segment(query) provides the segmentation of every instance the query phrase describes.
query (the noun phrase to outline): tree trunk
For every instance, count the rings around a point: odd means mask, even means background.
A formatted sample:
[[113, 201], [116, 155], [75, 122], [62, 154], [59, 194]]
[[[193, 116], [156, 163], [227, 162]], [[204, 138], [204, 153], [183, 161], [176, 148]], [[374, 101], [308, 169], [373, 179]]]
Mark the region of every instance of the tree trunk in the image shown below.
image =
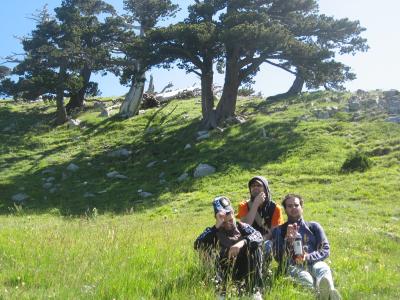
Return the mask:
[[125, 97], [125, 98], [120, 108], [120, 113], [123, 117], [127, 117], [128, 118], [133, 116], [137, 114], [139, 109], [139, 108], [142, 98], [144, 90], [145, 81], [146, 79], [145, 74], [144, 72], [139, 75], [140, 76], [135, 76], [134, 81], [133, 81], [129, 91]]
[[201, 92], [202, 114], [202, 123], [201, 128], [206, 129], [217, 128], [216, 112], [214, 108], [213, 78], [212, 59], [210, 59], [205, 68], [203, 68], [201, 76]]
[[[136, 75], [133, 80], [132, 84], [129, 91], [126, 96], [120, 108], [120, 115], [127, 118], [131, 117], [137, 114], [139, 110], [140, 104], [143, 96], [145, 81], [146, 81], [145, 72], [145, 68], [143, 68], [143, 63], [139, 60], [135, 60], [135, 67]], [[144, 31], [144, 27], [145, 26], [141, 25], [140, 30], [140, 37], [144, 37], [145, 35]]]
[[268, 102], [276, 102], [283, 99], [300, 94], [303, 88], [305, 81], [298, 73], [292, 85], [288, 91], [284, 93], [278, 94], [267, 98]]
[[66, 69], [65, 65], [61, 65], [60, 68], [57, 88], [56, 101], [57, 106], [56, 119], [56, 125], [60, 125], [65, 123], [68, 119], [66, 110], [64, 104], [64, 86], [66, 78]]
[[90, 68], [85, 64], [83, 69], [81, 70], [80, 75], [83, 79], [83, 85], [81, 89], [75, 94], [71, 94], [70, 100], [66, 106], [67, 111], [70, 112], [74, 109], [77, 108], [82, 108], [84, 105], [84, 99], [87, 88], [90, 81], [91, 74], [92, 72]]
[[235, 115], [237, 96], [238, 92], [238, 88], [240, 84], [239, 79], [239, 72], [240, 70], [238, 62], [239, 60], [238, 49], [234, 48], [227, 55], [227, 60], [226, 67], [225, 78], [222, 95], [220, 100], [217, 106], [216, 113], [217, 123], [219, 124], [225, 120], [230, 117], [234, 117]]
[[151, 74], [150, 77], [148, 88], [146, 92], [146, 93], [150, 94], [154, 94], [155, 93], [155, 89], [153, 81], [153, 77]]

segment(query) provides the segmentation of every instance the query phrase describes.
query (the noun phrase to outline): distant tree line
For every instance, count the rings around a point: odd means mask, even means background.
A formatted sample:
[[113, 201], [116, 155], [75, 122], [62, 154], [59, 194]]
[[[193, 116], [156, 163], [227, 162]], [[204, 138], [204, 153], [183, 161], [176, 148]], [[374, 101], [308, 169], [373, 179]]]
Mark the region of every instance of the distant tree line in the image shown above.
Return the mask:
[[[356, 78], [349, 67], [335, 60], [337, 54], [354, 54], [368, 49], [366, 40], [360, 36], [365, 29], [356, 21], [337, 19], [319, 13], [317, 0], [195, 0], [189, 5], [186, 17], [183, 21], [160, 27], [160, 21], [174, 16], [179, 7], [170, 0], [123, 0], [125, 15], [118, 15], [112, 6], [101, 0], [63, 0], [60, 7], [55, 8], [53, 15], [45, 7], [35, 16], [36, 26], [29, 36], [22, 39], [24, 54], [22, 58], [10, 56], [6, 59], [17, 64], [11, 71], [3, 66], [0, 70], [0, 93], [17, 98], [32, 100], [40, 96], [55, 97], [57, 104], [57, 124], [65, 123], [71, 110], [84, 106], [85, 97], [99, 94], [98, 85], [90, 80], [92, 74], [112, 72], [120, 78], [121, 83], [131, 86], [120, 109], [121, 116], [133, 117], [138, 111], [143, 94], [147, 71], [155, 67], [171, 68], [175, 66], [200, 76], [203, 124], [204, 128], [213, 128], [228, 118], [235, 116], [236, 104], [239, 88], [250, 84], [263, 63], [267, 63], [295, 75], [295, 80], [287, 93], [271, 98], [276, 99], [281, 97], [298, 94], [305, 85], [310, 88], [340, 89], [345, 81]], [[225, 76], [221, 97], [217, 104], [213, 92], [213, 78], [215, 68]], [[64, 97], [70, 98], [65, 106]]]

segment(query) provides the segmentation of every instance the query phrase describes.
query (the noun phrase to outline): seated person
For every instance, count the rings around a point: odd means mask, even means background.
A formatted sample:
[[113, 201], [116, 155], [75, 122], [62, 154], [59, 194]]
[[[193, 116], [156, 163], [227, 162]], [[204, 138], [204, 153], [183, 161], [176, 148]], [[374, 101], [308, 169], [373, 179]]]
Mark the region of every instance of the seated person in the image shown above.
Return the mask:
[[272, 230], [281, 224], [283, 224], [282, 208], [272, 200], [271, 192], [269, 188], [268, 182], [263, 176], [256, 176], [251, 179], [248, 184], [250, 195], [250, 199], [244, 201], [239, 204], [239, 208], [237, 216], [243, 222], [249, 224], [261, 233], [265, 242], [264, 250], [267, 260], [269, 260], [271, 256], [271, 244]]
[[322, 227], [318, 222], [308, 222], [304, 221], [303, 216], [304, 202], [301, 196], [293, 194], [287, 194], [282, 203], [288, 218], [288, 221], [276, 228], [273, 232], [273, 253], [280, 266], [280, 270], [289, 273], [292, 278], [298, 283], [304, 286], [316, 289], [320, 300], [336, 300], [341, 299], [340, 295], [334, 287], [331, 269], [324, 260], [330, 255], [330, 245]]
[[254, 299], [262, 299], [260, 292], [262, 285], [262, 253], [261, 246], [263, 241], [261, 234], [249, 225], [241, 222], [236, 222], [234, 216], [234, 211], [228, 198], [221, 196], [214, 199], [213, 204], [215, 220], [215, 225], [211, 227], [207, 227], [204, 231], [196, 240], [193, 247], [212, 258], [213, 253], [217, 253], [216, 257], [217, 277], [220, 280], [223, 287], [222, 293], [224, 293], [228, 276], [238, 283], [244, 280], [247, 291], [254, 293]]

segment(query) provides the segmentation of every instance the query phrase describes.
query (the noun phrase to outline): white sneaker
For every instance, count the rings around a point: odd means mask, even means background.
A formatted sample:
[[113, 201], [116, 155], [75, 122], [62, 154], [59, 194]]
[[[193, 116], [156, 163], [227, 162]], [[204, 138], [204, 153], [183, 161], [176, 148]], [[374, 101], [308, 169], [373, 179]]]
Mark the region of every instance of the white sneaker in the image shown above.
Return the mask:
[[218, 294], [216, 298], [218, 300], [225, 300], [226, 297], [224, 293], [220, 293], [222, 294]]
[[324, 277], [320, 280], [318, 288], [319, 290], [319, 300], [329, 300], [330, 298], [331, 286], [329, 280], [325, 277]]
[[342, 299], [339, 292], [335, 289], [332, 289], [329, 294], [329, 300], [340, 300]]
[[253, 294], [253, 300], [263, 300], [263, 298], [260, 292], [258, 290], [257, 292]]

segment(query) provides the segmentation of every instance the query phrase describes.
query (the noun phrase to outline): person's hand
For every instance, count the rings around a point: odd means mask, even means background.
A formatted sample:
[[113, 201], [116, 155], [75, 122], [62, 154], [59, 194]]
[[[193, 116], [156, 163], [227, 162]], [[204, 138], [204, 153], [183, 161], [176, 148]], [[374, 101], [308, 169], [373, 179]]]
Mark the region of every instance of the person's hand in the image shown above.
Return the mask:
[[296, 236], [298, 229], [298, 227], [296, 223], [294, 224], [290, 224], [288, 225], [286, 234], [285, 238], [291, 243], [293, 242]]
[[294, 258], [296, 264], [303, 264], [305, 261], [305, 253], [302, 253], [304, 254], [300, 256], [296, 256], [295, 259]]
[[228, 254], [228, 258], [230, 259], [235, 257], [239, 254], [240, 250], [245, 244], [245, 240], [242, 240], [238, 242], [237, 243], [230, 247]]
[[266, 198], [266, 196], [264, 192], [262, 192], [258, 194], [255, 198], [253, 204], [254, 202], [254, 204], [257, 208], [261, 206], [264, 202]]
[[220, 228], [224, 221], [225, 217], [225, 213], [221, 211], [216, 214], [216, 222], [215, 226], [217, 229]]

